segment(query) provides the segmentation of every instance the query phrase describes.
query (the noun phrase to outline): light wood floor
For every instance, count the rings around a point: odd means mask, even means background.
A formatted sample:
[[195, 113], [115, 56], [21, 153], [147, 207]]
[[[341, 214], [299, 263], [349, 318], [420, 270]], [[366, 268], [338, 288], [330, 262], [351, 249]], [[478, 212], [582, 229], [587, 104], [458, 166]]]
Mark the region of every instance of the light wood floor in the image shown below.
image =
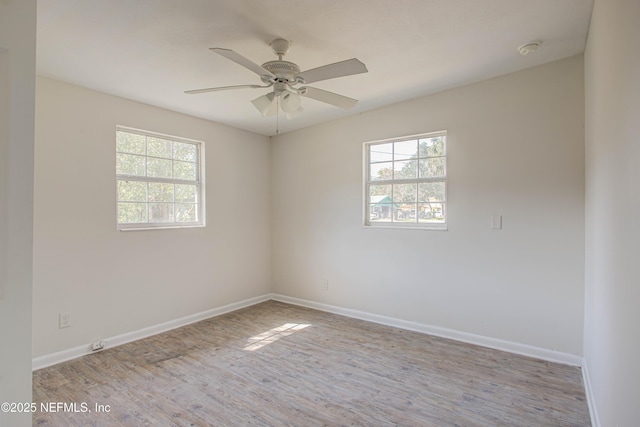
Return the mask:
[[[75, 402], [79, 411], [84, 401], [91, 413], [34, 413], [34, 425], [61, 426], [418, 426], [426, 427], [471, 426], [542, 427], [591, 426], [579, 368], [551, 363], [276, 302], [270, 301], [172, 331], [34, 372], [33, 391], [35, 402]], [[95, 404], [110, 406], [110, 412], [95, 412]]]

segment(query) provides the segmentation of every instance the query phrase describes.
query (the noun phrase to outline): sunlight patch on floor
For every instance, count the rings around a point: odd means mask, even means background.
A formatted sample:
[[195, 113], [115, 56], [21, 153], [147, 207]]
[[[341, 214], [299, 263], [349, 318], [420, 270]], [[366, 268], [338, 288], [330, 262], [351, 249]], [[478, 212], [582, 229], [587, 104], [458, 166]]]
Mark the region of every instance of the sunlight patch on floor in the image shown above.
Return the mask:
[[257, 350], [278, 340], [308, 327], [312, 325], [308, 324], [286, 323], [285, 324], [249, 338], [248, 343], [244, 348], [244, 350], [251, 351]]

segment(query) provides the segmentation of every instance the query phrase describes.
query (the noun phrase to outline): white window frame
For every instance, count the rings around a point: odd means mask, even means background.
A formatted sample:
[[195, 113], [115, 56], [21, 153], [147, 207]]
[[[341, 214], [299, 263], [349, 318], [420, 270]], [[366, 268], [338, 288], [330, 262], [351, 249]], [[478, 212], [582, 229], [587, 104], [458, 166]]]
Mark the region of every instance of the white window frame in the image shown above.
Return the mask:
[[[448, 190], [447, 159], [448, 144], [447, 137], [447, 130], [391, 138], [382, 140], [370, 141], [363, 143], [363, 227], [368, 228], [383, 228], [406, 229], [433, 230], [447, 231], [448, 227], [448, 199], [447, 194]], [[403, 222], [393, 221], [392, 217], [389, 221], [372, 221], [370, 218], [371, 207], [370, 192], [370, 185], [383, 185], [423, 183], [430, 183], [433, 182], [444, 182], [444, 199], [441, 204], [444, 218], [444, 222], [419, 222], [417, 217], [415, 222]], [[370, 180], [370, 169], [371, 165], [370, 156], [370, 147], [377, 145], [399, 142], [415, 139], [417, 140], [438, 137], [445, 136], [444, 156], [438, 156], [444, 158], [444, 176], [434, 177], [398, 178], [393, 177], [387, 180]]]
[[[116, 207], [115, 217], [117, 230], [126, 231], [168, 229], [187, 228], [205, 227], [206, 223], [205, 194], [205, 166], [204, 162], [205, 154], [205, 145], [203, 141], [194, 140], [182, 137], [117, 125], [116, 132], [120, 131], [148, 137], [152, 137], [177, 142], [192, 144], [196, 145], [197, 149], [197, 164], [196, 180], [183, 180], [171, 178], [164, 178], [132, 175], [116, 174], [115, 183], [116, 187], [115, 191]], [[120, 203], [118, 189], [118, 180], [135, 181], [149, 183], [164, 183], [196, 185], [197, 220], [192, 222], [156, 222], [134, 223], [120, 223], [118, 219], [118, 204]], [[149, 157], [145, 151], [145, 166], [146, 161]], [[149, 219], [149, 213], [147, 207], [147, 219]], [[114, 152], [118, 153], [116, 144]], [[114, 143], [116, 140], [116, 134], [114, 134]]]

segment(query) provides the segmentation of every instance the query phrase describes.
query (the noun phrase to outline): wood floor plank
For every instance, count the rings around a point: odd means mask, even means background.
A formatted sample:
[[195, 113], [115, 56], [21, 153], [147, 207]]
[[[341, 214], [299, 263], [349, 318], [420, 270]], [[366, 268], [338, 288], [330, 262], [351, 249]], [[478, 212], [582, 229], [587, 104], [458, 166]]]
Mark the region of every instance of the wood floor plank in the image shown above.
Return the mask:
[[[271, 301], [34, 372], [33, 395], [38, 406], [43, 402], [86, 403], [92, 412], [36, 412], [33, 425], [52, 426], [310, 426], [335, 426], [508, 427], [576, 427], [591, 426], [579, 368], [552, 363], [277, 302]], [[95, 412], [95, 404], [109, 405], [109, 412]]]

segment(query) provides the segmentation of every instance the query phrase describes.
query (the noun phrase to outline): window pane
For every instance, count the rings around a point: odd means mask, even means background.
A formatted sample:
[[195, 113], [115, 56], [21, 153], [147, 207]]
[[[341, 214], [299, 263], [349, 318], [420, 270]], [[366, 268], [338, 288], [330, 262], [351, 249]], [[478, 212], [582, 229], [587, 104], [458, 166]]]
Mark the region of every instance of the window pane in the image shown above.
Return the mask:
[[367, 144], [368, 165], [366, 164], [368, 177], [365, 185], [366, 197], [365, 224], [397, 223], [409, 226], [422, 224], [426, 228], [443, 228], [441, 227], [429, 227], [427, 223], [446, 225], [446, 214], [445, 210], [447, 173], [446, 158], [446, 135], [443, 131], [429, 135], [400, 138], [393, 142]]
[[197, 221], [197, 205], [195, 204], [180, 203], [175, 205], [176, 207], [176, 222], [193, 222]]
[[116, 131], [116, 138], [117, 144], [116, 151], [119, 152], [138, 154], [145, 155], [145, 136], [121, 131]]
[[370, 164], [370, 180], [374, 181], [375, 180], [387, 180], [392, 179], [393, 169], [393, 163], [389, 162], [384, 163]]
[[176, 202], [191, 202], [195, 203], [196, 201], [197, 187], [194, 185], [187, 185], [175, 184], [175, 198]]
[[174, 184], [159, 183], [149, 182], [148, 186], [149, 188], [149, 202], [173, 202], [174, 200], [173, 195], [174, 197]]
[[397, 184], [393, 186], [393, 202], [397, 203], [416, 202], [417, 192], [417, 184]]
[[133, 203], [119, 202], [118, 205], [118, 223], [147, 223], [147, 203]]
[[369, 208], [369, 220], [379, 222], [390, 222], [393, 214], [393, 205], [389, 203], [377, 203], [375, 204], [371, 204]]
[[159, 136], [131, 133], [123, 129], [116, 129], [117, 220], [118, 224], [160, 224], [172, 227], [180, 223], [187, 225], [201, 221], [200, 214], [201, 188], [197, 181], [200, 175], [199, 143], [179, 142]]
[[433, 182], [431, 183], [422, 183], [418, 184], [418, 202], [428, 202], [445, 201], [445, 182]]
[[172, 162], [171, 160], [152, 158], [147, 158], [147, 173], [149, 177], [172, 178]]
[[394, 222], [416, 222], [415, 216], [416, 208], [416, 204], [394, 204], [394, 219], [393, 217]]
[[[376, 184], [369, 186], [369, 191], [371, 199], [370, 199], [373, 203], [374, 197], [378, 197], [375, 202], [386, 203], [391, 203], [392, 187], [390, 184], [384, 184], [382, 185]], [[382, 200], [386, 197], [388, 200], [386, 201]]]
[[183, 143], [177, 142], [173, 142], [173, 158], [177, 160], [193, 162], [197, 162], [197, 148], [195, 144]]
[[445, 155], [445, 143], [446, 139], [445, 136], [438, 136], [440, 137], [428, 138], [419, 140], [419, 151], [420, 157], [443, 156]]
[[191, 163], [179, 161], [174, 161], [173, 166], [173, 176], [175, 179], [190, 180], [195, 181], [197, 178], [196, 165], [195, 163]]
[[432, 158], [423, 159], [419, 160], [419, 169], [420, 177], [440, 177], [445, 176], [445, 157], [436, 157]]
[[393, 143], [387, 143], [385, 144], [378, 144], [369, 146], [369, 162], [376, 162], [393, 161]]
[[445, 215], [445, 203], [419, 203], [418, 206], [419, 211], [419, 215], [418, 222], [423, 223], [444, 223]]
[[162, 139], [153, 137], [147, 137], [147, 156], [160, 157], [170, 159], [172, 158], [172, 141]]
[[417, 160], [410, 160], [406, 161], [402, 161], [394, 162], [394, 179], [398, 179], [415, 178], [417, 177]]
[[153, 223], [170, 222], [174, 222], [173, 207], [173, 203], [149, 203], [149, 221]]
[[116, 153], [116, 173], [122, 175], [141, 176], [145, 176], [145, 157], [137, 155], [126, 154]]
[[369, 188], [369, 220], [374, 221], [390, 221], [392, 213], [392, 185], [371, 185]]
[[132, 201], [147, 202], [147, 183], [138, 181], [130, 181], [118, 180], [118, 201]]
[[417, 158], [417, 140], [410, 140], [408, 141], [403, 141], [394, 143], [394, 160], [405, 160]]

